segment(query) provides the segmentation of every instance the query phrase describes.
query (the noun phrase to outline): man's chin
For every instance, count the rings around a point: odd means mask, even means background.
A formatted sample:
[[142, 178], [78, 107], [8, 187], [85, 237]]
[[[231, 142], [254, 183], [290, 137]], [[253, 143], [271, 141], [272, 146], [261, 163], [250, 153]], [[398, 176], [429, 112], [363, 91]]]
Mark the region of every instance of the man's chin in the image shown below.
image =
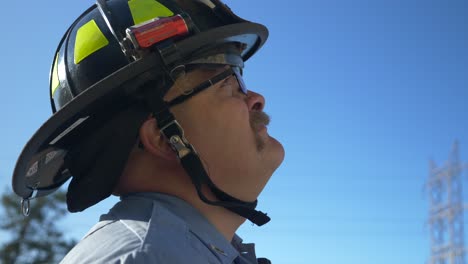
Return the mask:
[[277, 169], [280, 166], [284, 159], [285, 155], [285, 151], [283, 146], [276, 138], [269, 136], [268, 135], [268, 139], [265, 141], [264, 152], [269, 152], [264, 155], [268, 155], [268, 159], [270, 159], [272, 164], [272, 167], [274, 167], [273, 171]]

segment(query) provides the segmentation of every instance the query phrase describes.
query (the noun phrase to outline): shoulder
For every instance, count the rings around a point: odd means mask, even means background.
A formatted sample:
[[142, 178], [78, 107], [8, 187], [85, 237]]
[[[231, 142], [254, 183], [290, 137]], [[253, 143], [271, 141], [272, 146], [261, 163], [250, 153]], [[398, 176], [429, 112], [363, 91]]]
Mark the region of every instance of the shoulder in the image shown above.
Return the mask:
[[122, 256], [138, 250], [141, 245], [141, 237], [133, 230], [128, 228], [130, 224], [119, 220], [113, 220], [111, 221], [102, 221], [95, 225], [91, 230], [64, 258], [61, 263], [112, 263], [112, 260], [118, 259]]
[[99, 223], [91, 229], [89, 233], [68, 253], [61, 263], [65, 264], [70, 263], [192, 263], [219, 263], [209, 251], [204, 250], [203, 242], [194, 237], [188, 228], [187, 223], [157, 202], [152, 202], [146, 206], [139, 205], [143, 211], [139, 212], [132, 211], [130, 204], [121, 204], [114, 207], [110, 214], [104, 215]]

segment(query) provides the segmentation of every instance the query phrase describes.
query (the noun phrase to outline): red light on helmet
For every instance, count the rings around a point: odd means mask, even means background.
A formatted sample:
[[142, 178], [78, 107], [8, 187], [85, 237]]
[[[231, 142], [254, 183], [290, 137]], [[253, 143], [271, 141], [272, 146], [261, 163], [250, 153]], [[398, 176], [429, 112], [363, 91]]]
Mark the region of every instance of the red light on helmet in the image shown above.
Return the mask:
[[176, 15], [176, 16], [161, 18], [156, 18], [146, 22], [130, 27], [126, 31], [127, 39], [131, 41], [133, 45], [136, 49], [143, 48], [143, 49], [148, 48], [155, 44], [160, 42], [171, 38], [184, 36], [190, 34], [190, 29], [188, 21], [190, 21], [189, 17], [185, 16], [185, 18], [181, 15]]

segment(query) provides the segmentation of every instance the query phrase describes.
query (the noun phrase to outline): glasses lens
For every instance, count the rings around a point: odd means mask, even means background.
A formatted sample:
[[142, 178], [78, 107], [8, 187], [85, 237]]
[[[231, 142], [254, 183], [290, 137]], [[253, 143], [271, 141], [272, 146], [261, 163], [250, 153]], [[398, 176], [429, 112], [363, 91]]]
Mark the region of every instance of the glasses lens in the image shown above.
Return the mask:
[[243, 92], [241, 93], [247, 94], [248, 92], [247, 88], [243, 80], [242, 76], [238, 67], [234, 67], [232, 68], [234, 72], [234, 73], [239, 85], [240, 89]]

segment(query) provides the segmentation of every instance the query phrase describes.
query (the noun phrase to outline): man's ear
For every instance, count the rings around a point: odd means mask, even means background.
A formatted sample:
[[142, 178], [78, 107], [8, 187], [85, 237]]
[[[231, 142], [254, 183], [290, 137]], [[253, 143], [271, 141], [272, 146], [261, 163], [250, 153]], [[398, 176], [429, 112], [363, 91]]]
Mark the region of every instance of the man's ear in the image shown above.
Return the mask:
[[159, 128], [157, 127], [156, 120], [151, 117], [146, 120], [141, 126], [139, 132], [140, 141], [143, 145], [145, 150], [151, 154], [166, 160], [170, 161], [177, 160], [176, 154], [170, 146], [164, 137], [160, 132]]

